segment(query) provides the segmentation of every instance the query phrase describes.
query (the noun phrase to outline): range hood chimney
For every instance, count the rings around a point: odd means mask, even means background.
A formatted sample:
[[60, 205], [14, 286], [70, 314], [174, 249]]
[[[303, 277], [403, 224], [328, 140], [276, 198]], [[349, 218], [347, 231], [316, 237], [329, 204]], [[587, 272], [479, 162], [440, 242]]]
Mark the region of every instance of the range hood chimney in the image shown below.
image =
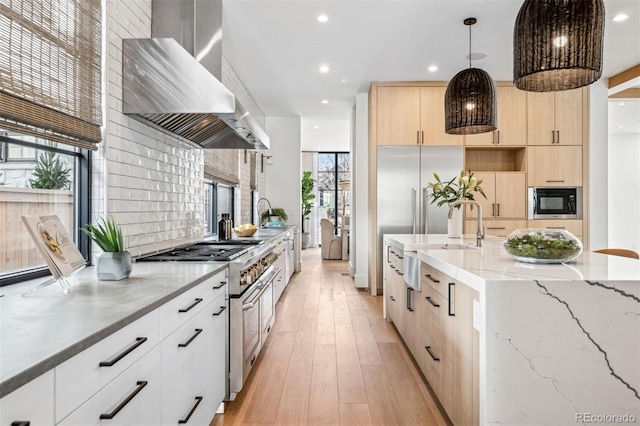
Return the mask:
[[195, 143], [202, 148], [252, 149], [269, 149], [270, 143], [269, 138], [251, 113], [222, 83], [222, 4], [221, 0], [152, 0], [152, 39], [123, 39], [123, 112], [146, 123], [163, 129]]

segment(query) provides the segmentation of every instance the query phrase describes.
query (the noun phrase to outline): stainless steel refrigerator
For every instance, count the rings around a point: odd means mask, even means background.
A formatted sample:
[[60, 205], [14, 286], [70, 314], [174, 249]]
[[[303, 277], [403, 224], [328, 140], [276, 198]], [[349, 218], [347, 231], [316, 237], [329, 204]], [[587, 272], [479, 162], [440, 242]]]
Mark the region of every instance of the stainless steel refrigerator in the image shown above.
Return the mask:
[[382, 286], [382, 270], [383, 260], [382, 239], [384, 234], [422, 234], [426, 233], [447, 234], [447, 220], [448, 210], [446, 206], [439, 207], [428, 202], [427, 183], [434, 180], [433, 173], [437, 173], [443, 181], [458, 175], [463, 168], [463, 146], [378, 146], [377, 151], [377, 261], [376, 265], [378, 287]]

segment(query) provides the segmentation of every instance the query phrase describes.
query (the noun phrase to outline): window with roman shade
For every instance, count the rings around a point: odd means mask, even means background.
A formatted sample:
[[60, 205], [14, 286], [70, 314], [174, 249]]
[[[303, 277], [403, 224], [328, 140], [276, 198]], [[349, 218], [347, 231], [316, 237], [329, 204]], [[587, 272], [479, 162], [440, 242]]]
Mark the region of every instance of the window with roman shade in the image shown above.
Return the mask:
[[101, 139], [102, 109], [101, 100], [101, 63], [102, 19], [101, 0], [1, 0], [0, 5], [0, 127], [62, 143], [94, 150]]

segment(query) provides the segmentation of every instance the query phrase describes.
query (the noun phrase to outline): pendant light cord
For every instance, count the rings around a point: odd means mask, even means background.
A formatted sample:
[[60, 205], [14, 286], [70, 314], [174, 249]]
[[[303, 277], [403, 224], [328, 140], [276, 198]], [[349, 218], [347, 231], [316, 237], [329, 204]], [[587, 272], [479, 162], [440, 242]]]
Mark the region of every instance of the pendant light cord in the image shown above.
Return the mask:
[[469, 27], [469, 66], [470, 70], [472, 68], [471, 55], [471, 29], [472, 25], [468, 25]]

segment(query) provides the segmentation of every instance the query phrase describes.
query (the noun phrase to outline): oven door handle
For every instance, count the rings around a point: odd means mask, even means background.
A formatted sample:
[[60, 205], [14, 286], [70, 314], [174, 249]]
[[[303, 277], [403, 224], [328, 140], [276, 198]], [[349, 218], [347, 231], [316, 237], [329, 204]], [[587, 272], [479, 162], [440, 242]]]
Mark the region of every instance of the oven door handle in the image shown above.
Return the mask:
[[280, 272], [282, 268], [276, 268], [274, 273], [267, 283], [263, 285], [256, 296], [249, 302], [242, 305], [243, 311], [253, 308], [259, 300], [262, 295], [267, 291], [268, 287], [272, 284], [276, 277]]

